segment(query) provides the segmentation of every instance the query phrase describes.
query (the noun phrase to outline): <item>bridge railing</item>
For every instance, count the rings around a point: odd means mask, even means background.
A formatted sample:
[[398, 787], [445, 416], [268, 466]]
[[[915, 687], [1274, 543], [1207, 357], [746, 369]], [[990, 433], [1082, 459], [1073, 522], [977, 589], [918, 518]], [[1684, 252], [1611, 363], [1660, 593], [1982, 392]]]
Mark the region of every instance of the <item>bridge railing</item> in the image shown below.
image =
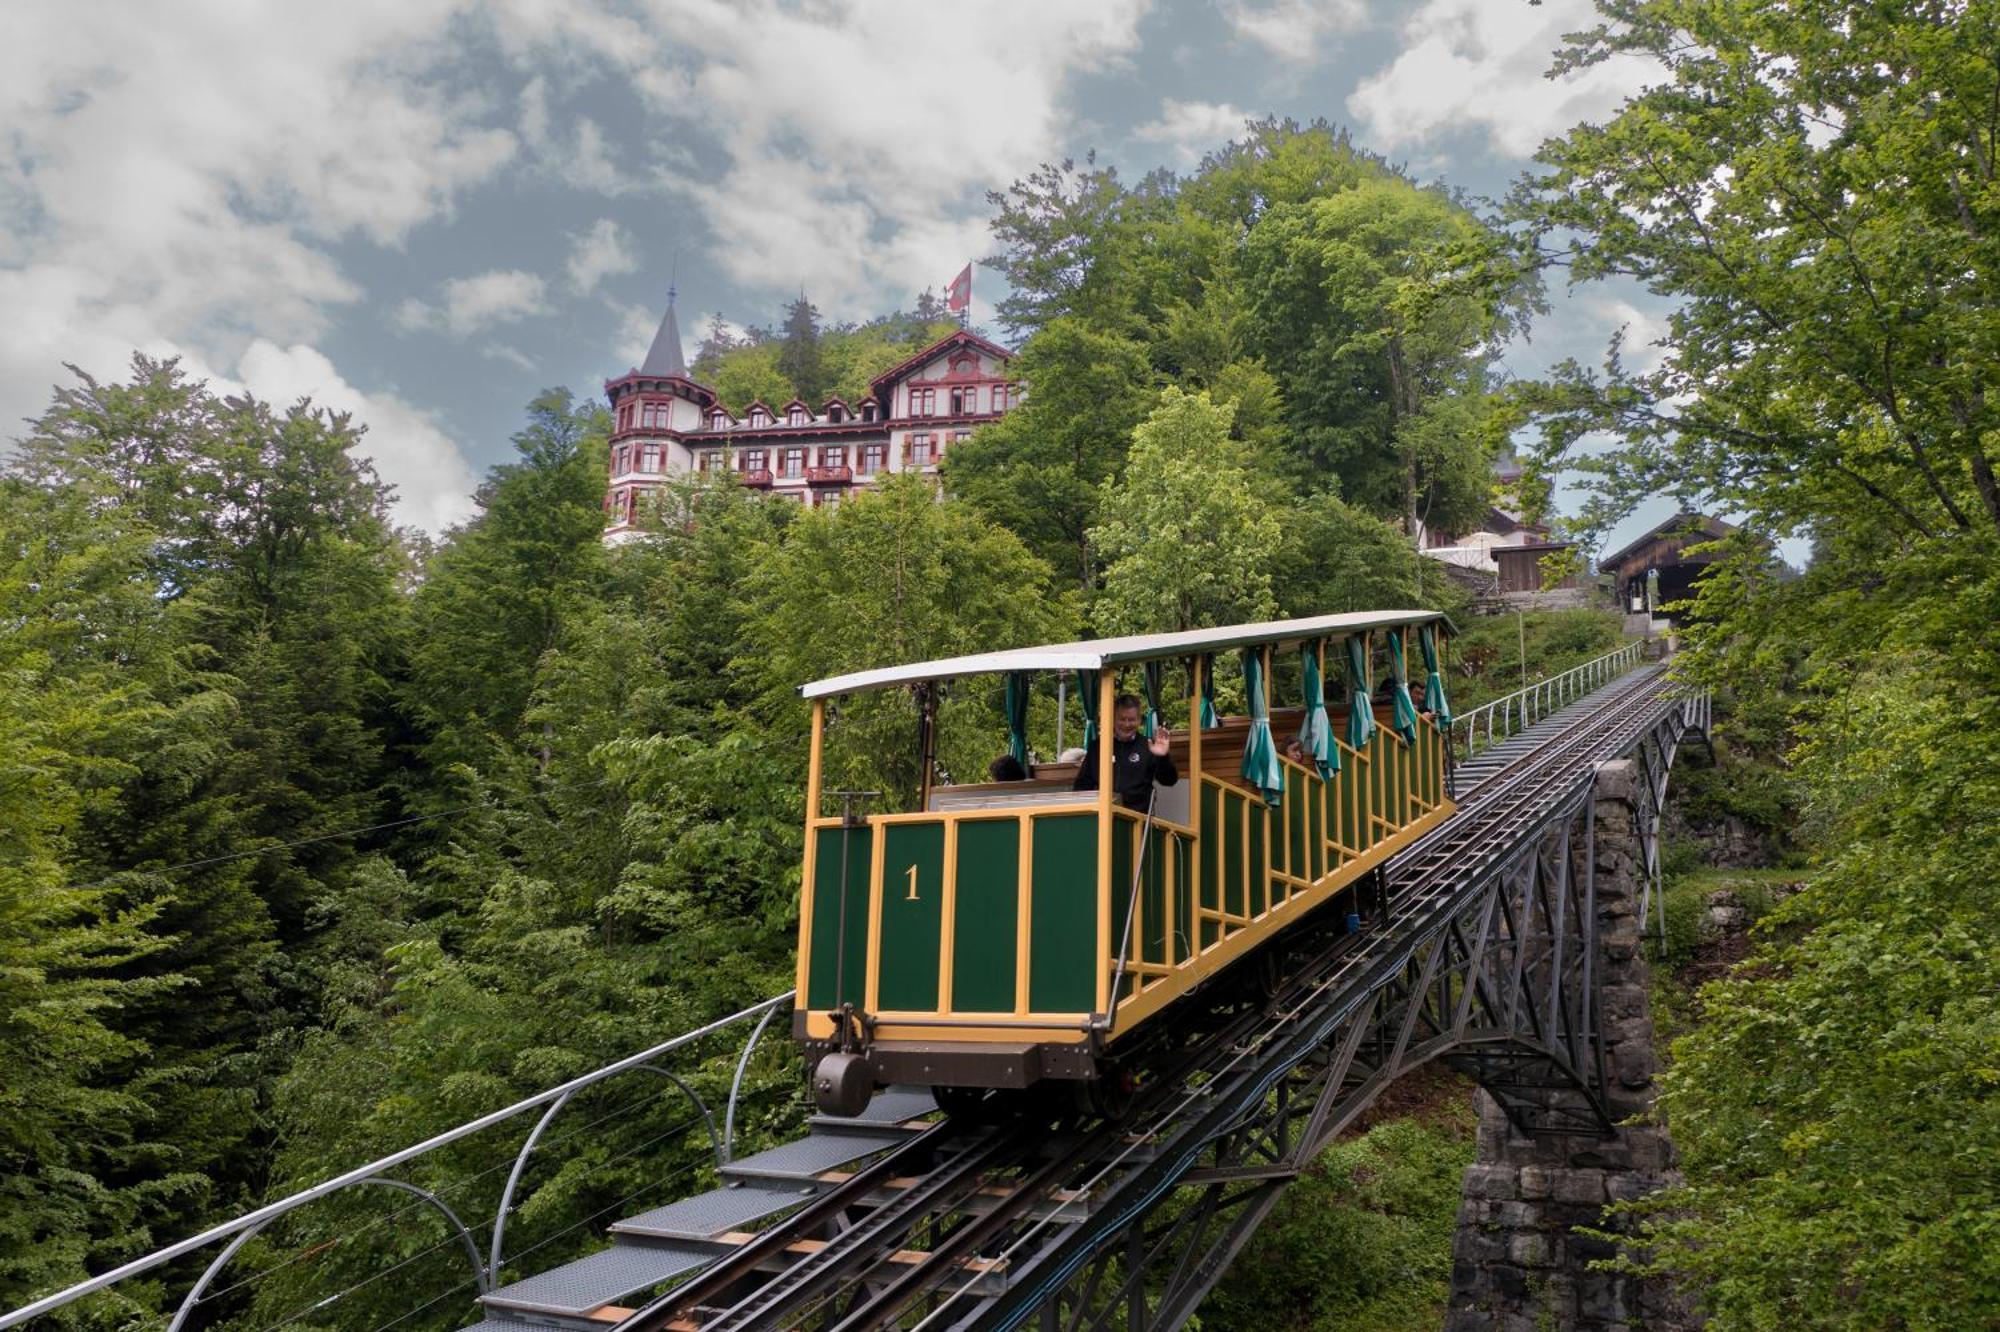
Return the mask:
[[[415, 1197], [412, 1207], [428, 1207], [443, 1219], [464, 1251], [473, 1277], [466, 1285], [483, 1294], [495, 1287], [505, 1262], [506, 1226], [525, 1172], [550, 1123], [580, 1093], [627, 1072], [642, 1071], [657, 1075], [686, 1097], [694, 1113], [683, 1123], [704, 1128], [717, 1165], [728, 1164], [734, 1149], [740, 1103], [754, 1055], [778, 1015], [792, 1006], [793, 996], [789, 991], [768, 999], [273, 1202], [0, 1316], [0, 1332], [227, 1240], [181, 1300], [167, 1330], [180, 1332], [220, 1273], [250, 1241], [279, 1219], [350, 1189], [370, 1186], [390, 1188]], [[512, 1121], [522, 1121], [533, 1111], [541, 1111], [518, 1148], [506, 1147], [512, 1163], [483, 1245], [444, 1197], [449, 1188], [431, 1188], [391, 1175], [442, 1149]], [[686, 1076], [664, 1062], [675, 1055], [684, 1059], [700, 1046], [716, 1057], [714, 1040], [723, 1033], [748, 1027], [749, 1033], [736, 1056], [721, 1119]], [[789, 1049], [792, 1034], [781, 1023], [776, 1034]], [[488, 1173], [495, 1175], [508, 1158], [500, 1155]]]
[[1556, 711], [1638, 665], [1643, 659], [1646, 642], [1636, 639], [1618, 649], [1473, 708], [1453, 719], [1451, 733], [1454, 756], [1462, 760], [1483, 749], [1517, 734]]

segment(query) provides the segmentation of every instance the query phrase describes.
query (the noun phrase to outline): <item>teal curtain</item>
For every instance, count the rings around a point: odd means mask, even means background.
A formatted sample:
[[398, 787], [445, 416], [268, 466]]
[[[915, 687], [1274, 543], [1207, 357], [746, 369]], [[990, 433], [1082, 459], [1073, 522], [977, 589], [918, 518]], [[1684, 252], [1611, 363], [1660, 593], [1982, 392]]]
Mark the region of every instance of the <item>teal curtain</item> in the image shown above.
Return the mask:
[[1433, 713], [1440, 728], [1448, 729], [1453, 722], [1440, 669], [1436, 638], [1436, 624], [1424, 624], [1419, 630], [1419, 642], [1426, 669], [1426, 708]]
[[1028, 762], [1028, 745], [1027, 734], [1030, 692], [1032, 676], [1026, 672], [1009, 672], [1005, 678], [1005, 708], [1009, 732], [1009, 755], [1025, 766]]
[[1371, 684], [1368, 674], [1368, 655], [1365, 637], [1356, 635], [1346, 639], [1350, 693], [1350, 710], [1347, 741], [1349, 747], [1358, 751], [1365, 747], [1376, 729], [1370, 696]]
[[1215, 660], [1212, 653], [1201, 657], [1202, 673], [1202, 690], [1200, 716], [1201, 727], [1205, 730], [1219, 728], [1221, 721], [1215, 703]]
[[1148, 738], [1152, 737], [1159, 724], [1161, 716], [1160, 700], [1164, 663], [1160, 661], [1148, 661], [1143, 664], [1142, 673], [1143, 686], [1147, 705], [1147, 711], [1143, 732]]
[[1241, 773], [1250, 784], [1261, 791], [1267, 804], [1273, 806], [1280, 804], [1284, 778], [1273, 741], [1260, 652], [1246, 649], [1241, 655], [1251, 725], [1241, 764]]
[[1389, 629], [1386, 636], [1390, 660], [1393, 685], [1392, 693], [1393, 725], [1406, 743], [1414, 743], [1418, 718], [1416, 709], [1407, 686], [1407, 672], [1404, 651], [1403, 629]]
[[1306, 710], [1299, 734], [1300, 742], [1322, 778], [1328, 778], [1340, 769], [1339, 750], [1333, 740], [1324, 697], [1323, 681], [1318, 659], [1318, 644], [1308, 643], [1302, 649], [1304, 706]]
[[1084, 730], [1084, 743], [1086, 748], [1095, 741], [1098, 733], [1096, 712], [1097, 702], [1098, 671], [1078, 670], [1074, 674], [1085, 725]]

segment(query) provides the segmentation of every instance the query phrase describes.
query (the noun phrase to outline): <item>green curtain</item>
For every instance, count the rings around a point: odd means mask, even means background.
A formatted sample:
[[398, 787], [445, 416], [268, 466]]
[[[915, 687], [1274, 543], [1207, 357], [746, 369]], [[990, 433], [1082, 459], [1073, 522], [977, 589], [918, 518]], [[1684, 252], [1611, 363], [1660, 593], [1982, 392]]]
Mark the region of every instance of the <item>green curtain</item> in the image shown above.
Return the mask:
[[1248, 782], [1262, 792], [1268, 805], [1275, 806], [1281, 802], [1284, 778], [1273, 741], [1260, 652], [1253, 649], [1242, 651], [1241, 657], [1251, 724], [1242, 759], [1240, 772]]
[[1222, 725], [1215, 703], [1215, 660], [1213, 654], [1207, 654], [1201, 657], [1202, 677], [1202, 687], [1200, 723], [1203, 730], [1214, 729]]
[[1407, 686], [1407, 673], [1404, 652], [1403, 630], [1397, 628], [1386, 631], [1393, 685], [1392, 694], [1393, 726], [1406, 743], [1414, 743], [1418, 718], [1416, 709]]
[[1341, 768], [1338, 748], [1333, 739], [1324, 697], [1323, 681], [1318, 659], [1318, 644], [1308, 642], [1302, 649], [1304, 703], [1306, 710], [1299, 734], [1301, 743], [1322, 778], [1329, 778]]
[[1436, 641], [1436, 624], [1424, 624], [1419, 631], [1419, 641], [1427, 675], [1425, 688], [1427, 709], [1435, 715], [1437, 726], [1446, 730], [1453, 724], [1440, 667]]
[[1009, 755], [1025, 766], [1028, 762], [1028, 742], [1027, 735], [1030, 693], [1032, 677], [1028, 672], [1009, 672], [1005, 678], [1005, 707], [1009, 733]]
[[1153, 736], [1161, 718], [1160, 700], [1164, 663], [1160, 661], [1143, 662], [1142, 675], [1143, 687], [1147, 705], [1147, 711], [1142, 732], [1149, 738]]
[[1075, 670], [1076, 685], [1085, 724], [1084, 731], [1084, 744], [1087, 749], [1097, 738], [1097, 700], [1098, 671]]
[[1371, 700], [1371, 682], [1368, 675], [1368, 656], [1365, 637], [1357, 635], [1346, 639], [1350, 693], [1350, 710], [1347, 742], [1349, 747], [1358, 751], [1364, 748], [1376, 729]]

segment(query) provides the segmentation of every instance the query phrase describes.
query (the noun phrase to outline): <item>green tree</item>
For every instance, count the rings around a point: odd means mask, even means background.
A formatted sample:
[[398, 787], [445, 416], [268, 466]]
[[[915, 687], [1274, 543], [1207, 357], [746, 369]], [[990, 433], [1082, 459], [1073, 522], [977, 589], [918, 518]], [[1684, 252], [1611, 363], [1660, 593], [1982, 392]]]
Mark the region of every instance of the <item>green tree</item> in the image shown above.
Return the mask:
[[89, 814], [136, 774], [129, 760], [163, 710], [92, 641], [101, 628], [148, 615], [142, 583], [147, 547], [115, 505], [89, 512], [116, 493], [103, 486], [87, 502], [74, 490], [51, 494], [9, 479], [0, 482], [0, 604], [6, 607], [11, 629], [0, 641], [0, 1050], [8, 1075], [0, 1086], [0, 1300], [11, 1306], [88, 1275], [167, 1199], [199, 1194], [207, 1181], [165, 1168], [135, 1182], [128, 1168], [133, 1158], [171, 1160], [175, 1149], [154, 1136], [142, 1085], [126, 1076], [150, 1051], [125, 1011], [184, 985], [177, 975], [131, 976], [128, 969], [162, 948], [153, 902], [132, 902], [110, 885], [84, 883]]
[[1413, 534], [1419, 523], [1450, 530], [1482, 514], [1489, 497], [1491, 445], [1484, 419], [1497, 410], [1488, 381], [1500, 343], [1526, 312], [1534, 296], [1492, 232], [1443, 194], [1391, 178], [1369, 178], [1350, 190], [1271, 209], [1246, 238], [1242, 262], [1254, 351], [1265, 359], [1282, 389], [1303, 477], [1337, 482], [1343, 497], [1380, 515], [1399, 517]]
[[739, 347], [721, 357], [717, 363], [712, 385], [724, 406], [740, 419], [752, 403], [761, 401], [776, 414], [795, 396], [802, 396], [798, 388], [780, 367], [781, 346], [770, 341]]
[[[1817, 866], [1809, 887], [1772, 915], [1751, 967], [1701, 992], [1703, 1021], [1677, 1043], [1661, 1096], [1688, 1178], [1647, 1207], [1651, 1263], [1689, 1278], [1717, 1326], [1865, 1328], [1981, 1325], [2000, 1317], [1992, 1228], [2000, 1203], [1996, 1001], [1992, 745], [2000, 680], [1990, 623], [2000, 608], [1990, 414], [1982, 377], [1994, 330], [1992, 135], [1999, 11], [1991, 3], [1878, 6], [1826, 3], [1741, 9], [1639, 0], [1602, 6], [1611, 22], [1575, 40], [1563, 68], [1639, 55], [1664, 75], [1609, 119], [1551, 142], [1515, 196], [1516, 215], [1578, 278], [1630, 274], [1677, 301], [1655, 369], [1634, 372], [1614, 347], [1601, 376], [1571, 366], [1534, 398], [1548, 425], [1541, 466], [1578, 465], [1592, 480], [1591, 523], [1602, 525], [1652, 493], [1742, 517], [1698, 591], [1684, 675], [1697, 680], [1799, 680], [1802, 696], [1791, 755]], [[1773, 577], [1768, 537], [1810, 535], [1814, 562], [1799, 579]], [[1573, 447], [1588, 430], [1612, 431], [1619, 447], [1587, 456]]]
[[[782, 340], [778, 345], [776, 367], [792, 386], [795, 395], [816, 406], [825, 399], [828, 384], [823, 367], [821, 331], [818, 312], [802, 292], [798, 299], [788, 306], [782, 328]], [[772, 401], [770, 405], [782, 409], [785, 401]]]
[[1093, 330], [1079, 320], [1064, 318], [1050, 324], [1024, 347], [1011, 369], [1031, 386], [1025, 403], [951, 448], [942, 468], [949, 490], [1018, 535], [1030, 549], [1080, 587], [1088, 587], [1095, 576], [1088, 532], [1097, 523], [1103, 483], [1120, 472], [1132, 430], [1153, 405], [1152, 376], [1143, 347], [1127, 339]]
[[1177, 631], [1269, 617], [1276, 609], [1273, 572], [1282, 558], [1284, 537], [1276, 505], [1255, 481], [1246, 450], [1230, 436], [1232, 409], [1172, 387], [1162, 390], [1158, 405], [1136, 431], [1123, 480], [1105, 485], [1101, 524], [1090, 531], [1091, 542], [1105, 563], [1101, 592], [1093, 608], [1094, 624], [1107, 634]]
[[[1009, 532], [986, 521], [967, 505], [937, 499], [926, 477], [896, 476], [838, 508], [800, 514], [782, 545], [751, 577], [756, 615], [748, 628], [767, 686], [766, 724], [785, 734], [800, 734], [806, 715], [795, 691], [804, 682], [853, 670], [1064, 639], [1075, 628], [1071, 603], [1050, 588], [1050, 570]], [[878, 789], [907, 801], [918, 785], [915, 707], [905, 690], [858, 695], [841, 706], [837, 727], [830, 727], [825, 785]], [[941, 711], [939, 757], [948, 770], [962, 774], [981, 770], [1005, 737], [996, 698], [962, 691], [951, 694]]]
[[429, 734], [425, 747], [433, 769], [444, 774], [457, 764], [486, 769], [519, 741], [538, 659], [558, 641], [566, 608], [595, 595], [607, 575], [602, 544], [606, 415], [599, 407], [574, 403], [567, 390], [547, 390], [529, 404], [527, 424], [513, 437], [517, 461], [494, 468], [479, 491], [480, 512], [441, 547], [412, 603], [413, 639], [406, 696], [411, 710]]

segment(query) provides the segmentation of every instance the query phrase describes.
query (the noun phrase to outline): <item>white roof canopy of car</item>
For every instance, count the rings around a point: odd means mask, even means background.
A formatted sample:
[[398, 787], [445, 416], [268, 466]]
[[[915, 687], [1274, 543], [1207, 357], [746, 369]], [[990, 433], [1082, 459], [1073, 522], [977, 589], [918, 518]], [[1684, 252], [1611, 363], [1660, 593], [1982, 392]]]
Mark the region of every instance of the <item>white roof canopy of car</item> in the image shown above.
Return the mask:
[[1359, 632], [1447, 621], [1443, 612], [1427, 610], [1386, 610], [1329, 615], [1227, 626], [1176, 633], [1126, 636], [989, 652], [850, 673], [813, 682], [801, 687], [803, 697], [815, 698], [911, 683], [1004, 672], [1095, 670], [1124, 663], [1196, 655], [1250, 646], [1296, 644], [1324, 637], [1335, 638]]

